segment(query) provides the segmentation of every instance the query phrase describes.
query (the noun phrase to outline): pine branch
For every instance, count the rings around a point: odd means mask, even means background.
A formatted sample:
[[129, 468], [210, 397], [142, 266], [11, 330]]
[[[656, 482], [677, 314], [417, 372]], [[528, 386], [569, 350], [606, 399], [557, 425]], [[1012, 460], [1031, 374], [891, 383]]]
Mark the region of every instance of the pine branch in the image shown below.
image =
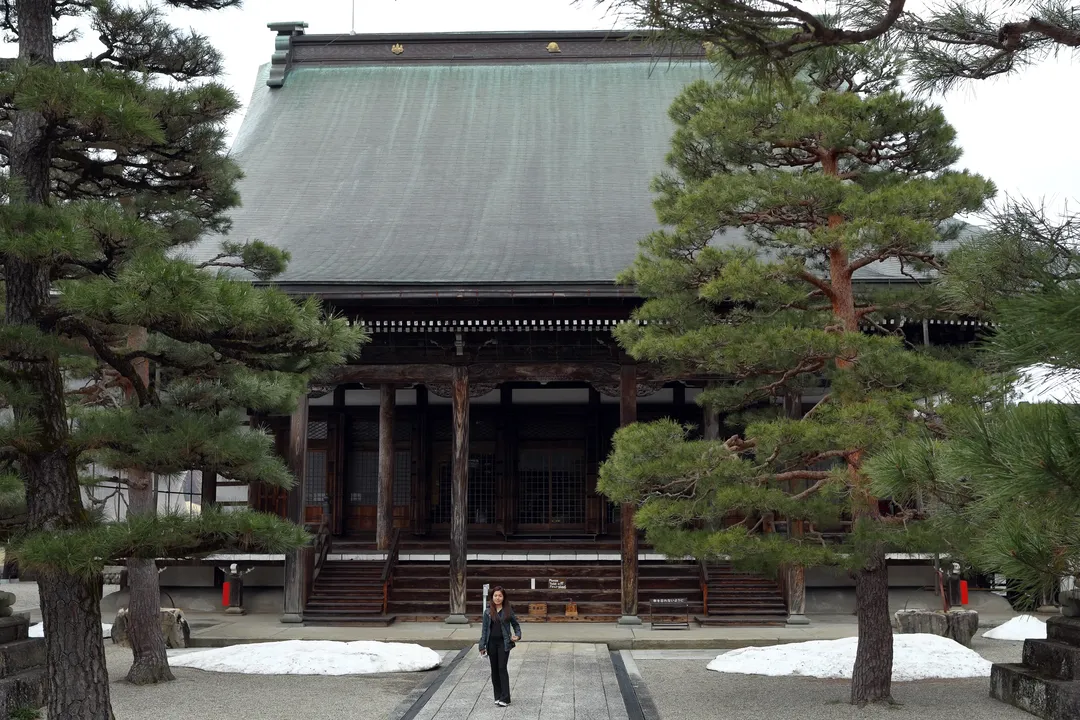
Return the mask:
[[845, 8], [845, 13], [827, 16], [802, 8], [799, 3], [774, 0], [598, 0], [597, 4], [605, 5], [643, 30], [659, 31], [661, 38], [669, 38], [676, 44], [710, 42], [733, 59], [782, 60], [803, 54], [817, 48], [858, 44], [882, 37], [893, 28], [904, 13], [905, 0], [889, 0], [887, 4], [875, 2], [856, 3]]

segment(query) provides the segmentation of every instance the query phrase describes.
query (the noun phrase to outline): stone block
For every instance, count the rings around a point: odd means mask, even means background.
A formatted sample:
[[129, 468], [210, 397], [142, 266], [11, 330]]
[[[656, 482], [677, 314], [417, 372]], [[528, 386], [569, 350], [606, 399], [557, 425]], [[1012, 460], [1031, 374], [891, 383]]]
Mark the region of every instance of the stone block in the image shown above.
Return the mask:
[[0, 645], [0, 678], [10, 677], [29, 670], [44, 667], [46, 660], [45, 640], [39, 638], [14, 641]]
[[1047, 622], [1047, 640], [1057, 641], [1069, 645], [1080, 647], [1080, 618], [1056, 616], [1051, 618]]
[[30, 624], [28, 617], [21, 615], [0, 618], [0, 645], [11, 642], [27, 639]]
[[10, 677], [0, 679], [0, 717], [7, 718], [17, 709], [26, 707], [39, 708], [46, 704], [46, 680], [44, 668], [37, 668], [19, 673]]
[[1021, 709], [1045, 720], [1074, 720], [1080, 717], [1080, 683], [1047, 678], [1031, 668], [1020, 665], [996, 664], [992, 666], [991, 681], [991, 696], [1001, 701]]
[[895, 627], [901, 634], [932, 634], [950, 638], [963, 645], [969, 646], [978, 628], [978, 614], [975, 610], [955, 609], [947, 612], [932, 610], [913, 609], [915, 610], [900, 610], [895, 613]]
[[1080, 680], [1080, 647], [1072, 646], [1058, 641], [1038, 640], [1029, 640], [1024, 642], [1022, 664], [1026, 667], [1037, 671], [1041, 674], [1055, 679], [1067, 681], [1074, 680]]
[[16, 599], [13, 593], [5, 591], [0, 591], [0, 618], [12, 617], [13, 613], [13, 606]]
[[[160, 622], [161, 630], [168, 648], [187, 648], [190, 643], [190, 628], [181, 610], [174, 608], [160, 608]], [[117, 613], [113, 624], [112, 633], [113, 644], [130, 647], [130, 639], [127, 626], [129, 622], [129, 615], [128, 608], [122, 608]]]

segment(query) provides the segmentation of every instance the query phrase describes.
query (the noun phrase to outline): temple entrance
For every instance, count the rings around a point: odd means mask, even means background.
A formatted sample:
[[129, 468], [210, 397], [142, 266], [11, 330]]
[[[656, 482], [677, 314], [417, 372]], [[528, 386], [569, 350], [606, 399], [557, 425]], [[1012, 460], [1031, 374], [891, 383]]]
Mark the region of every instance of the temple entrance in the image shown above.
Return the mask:
[[518, 496], [518, 523], [521, 530], [551, 530], [556, 529], [579, 530], [584, 527], [586, 519], [586, 469], [584, 450], [571, 448], [523, 448], [519, 454], [517, 472], [519, 485]]

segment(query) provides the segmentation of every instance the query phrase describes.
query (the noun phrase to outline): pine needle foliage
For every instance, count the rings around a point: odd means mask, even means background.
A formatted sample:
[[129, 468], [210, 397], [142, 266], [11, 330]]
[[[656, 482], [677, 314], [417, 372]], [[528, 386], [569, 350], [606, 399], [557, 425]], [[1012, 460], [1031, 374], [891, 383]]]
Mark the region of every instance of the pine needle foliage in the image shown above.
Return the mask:
[[[935, 547], [938, 541], [915, 506], [897, 508], [879, 500], [863, 470], [864, 461], [899, 437], [926, 435], [941, 421], [937, 406], [948, 400], [965, 404], [994, 392], [989, 380], [959, 361], [906, 344], [902, 336], [884, 330], [883, 319], [941, 303], [928, 277], [942, 267], [941, 242], [955, 233], [954, 215], [979, 210], [995, 191], [989, 180], [949, 168], [960, 158], [953, 131], [938, 108], [898, 90], [899, 62], [886, 47], [872, 45], [808, 55], [792, 84], [758, 85], [721, 64], [717, 81], [690, 84], [670, 108], [676, 127], [666, 173], [654, 180], [657, 216], [667, 228], [643, 239], [639, 258], [621, 277], [647, 299], [616, 335], [632, 357], [717, 382], [701, 394], [700, 403], [725, 415], [727, 440], [697, 440], [692, 429], [667, 421], [623, 428], [616, 434], [613, 453], [601, 470], [599, 488], [612, 500], [637, 504], [636, 522], [661, 552], [705, 558], [728, 557], [737, 565], [776, 573], [782, 566], [831, 564], [853, 573], [860, 591], [860, 624], [882, 631], [865, 652], [892, 653], [886, 602], [868, 613], [861, 589], [881, 593], [886, 549]], [[886, 263], [902, 268], [912, 282], [884, 293], [859, 278]], [[882, 701], [889, 697], [888, 677], [853, 682], [854, 702]], [[761, 531], [777, 519], [789, 523], [790, 536]], [[811, 407], [788, 400], [805, 396], [817, 398]], [[831, 533], [847, 521], [852, 532]]]
[[1025, 2], [989, 3], [979, 0], [940, 0], [926, 4], [900, 0], [870, 0], [807, 2], [784, 0], [596, 0], [596, 4], [609, 8], [616, 17], [656, 36], [659, 47], [704, 46], [738, 64], [741, 70], [767, 82], [783, 79], [788, 62], [821, 49], [886, 42], [902, 49], [910, 61], [910, 78], [919, 91], [949, 91], [962, 83], [1015, 73], [1053, 56], [1080, 48], [1080, 6], [1072, 0], [1029, 0]]
[[[920, 494], [937, 505], [934, 522], [950, 532], [953, 553], [980, 571], [1003, 574], [1022, 605], [1034, 606], [1051, 597], [1060, 577], [1076, 574], [1080, 562], [1080, 443], [1080, 408], [1046, 403], [1013, 405], [997, 403], [985, 410], [961, 410], [948, 417], [943, 427], [946, 441], [931, 443], [900, 443], [873, 459], [868, 469], [881, 491], [895, 496]], [[943, 293], [955, 307], [994, 319], [996, 333], [982, 346], [983, 364], [1014, 380], [1025, 368], [1037, 363], [1050, 371], [1050, 382], [1074, 380], [1080, 367], [1080, 331], [1076, 322], [1080, 298], [1080, 220], [1074, 215], [1055, 216], [1032, 202], [1009, 201], [992, 213], [987, 233], [978, 244], [965, 244], [950, 257], [949, 270], [941, 284]]]
[[[80, 474], [88, 465], [166, 475], [199, 468], [233, 480], [289, 487], [295, 482], [263, 432], [242, 427], [248, 412], [287, 413], [310, 381], [357, 351], [363, 335], [342, 318], [329, 316], [316, 299], [298, 301], [271, 287], [255, 287], [249, 279], [269, 280], [284, 269], [289, 256], [256, 238], [227, 238], [215, 256], [193, 263], [188, 249], [206, 233], [228, 233], [228, 211], [240, 202], [234, 185], [242, 173], [227, 154], [225, 122], [240, 104], [230, 91], [212, 79], [221, 67], [221, 56], [202, 36], [169, 26], [163, 8], [220, 9], [239, 4], [225, 0], [177, 0], [133, 9], [114, 2], [47, 4], [54, 15], [86, 18], [103, 45], [99, 54], [87, 60], [48, 63], [27, 53], [0, 66], [0, 122], [5, 125], [7, 176], [0, 184], [0, 268], [9, 307], [0, 330], [0, 401], [13, 415], [0, 429], [0, 514], [23, 567], [86, 576], [105, 563], [126, 557], [179, 557], [204, 554], [216, 546], [283, 550], [306, 542], [303, 532], [283, 521], [251, 514], [145, 517], [105, 526], [79, 500]], [[21, 117], [39, 118], [39, 147], [48, 147], [45, 195], [38, 177], [26, 172], [15, 126]], [[11, 5], [2, 22], [18, 38], [20, 19]], [[50, 478], [38, 470], [58, 455], [63, 458]]]

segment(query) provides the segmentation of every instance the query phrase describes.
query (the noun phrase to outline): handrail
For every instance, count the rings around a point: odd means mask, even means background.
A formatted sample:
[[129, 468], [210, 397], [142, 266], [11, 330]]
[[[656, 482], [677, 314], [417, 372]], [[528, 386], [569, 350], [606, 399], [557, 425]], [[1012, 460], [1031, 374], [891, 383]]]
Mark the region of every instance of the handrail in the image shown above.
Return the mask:
[[325, 515], [320, 523], [315, 537], [314, 546], [314, 566], [312, 578], [313, 585], [324, 565], [332, 545], [332, 538], [329, 527], [328, 519]]
[[381, 577], [381, 581], [383, 586], [383, 606], [382, 608], [384, 616], [388, 614], [389, 591], [391, 586], [394, 566], [395, 566], [399, 555], [400, 528], [394, 528]]
[[703, 612], [707, 617], [708, 613], [708, 593], [709, 577], [706, 563], [704, 559], [699, 559], [699, 580], [703, 597]]

